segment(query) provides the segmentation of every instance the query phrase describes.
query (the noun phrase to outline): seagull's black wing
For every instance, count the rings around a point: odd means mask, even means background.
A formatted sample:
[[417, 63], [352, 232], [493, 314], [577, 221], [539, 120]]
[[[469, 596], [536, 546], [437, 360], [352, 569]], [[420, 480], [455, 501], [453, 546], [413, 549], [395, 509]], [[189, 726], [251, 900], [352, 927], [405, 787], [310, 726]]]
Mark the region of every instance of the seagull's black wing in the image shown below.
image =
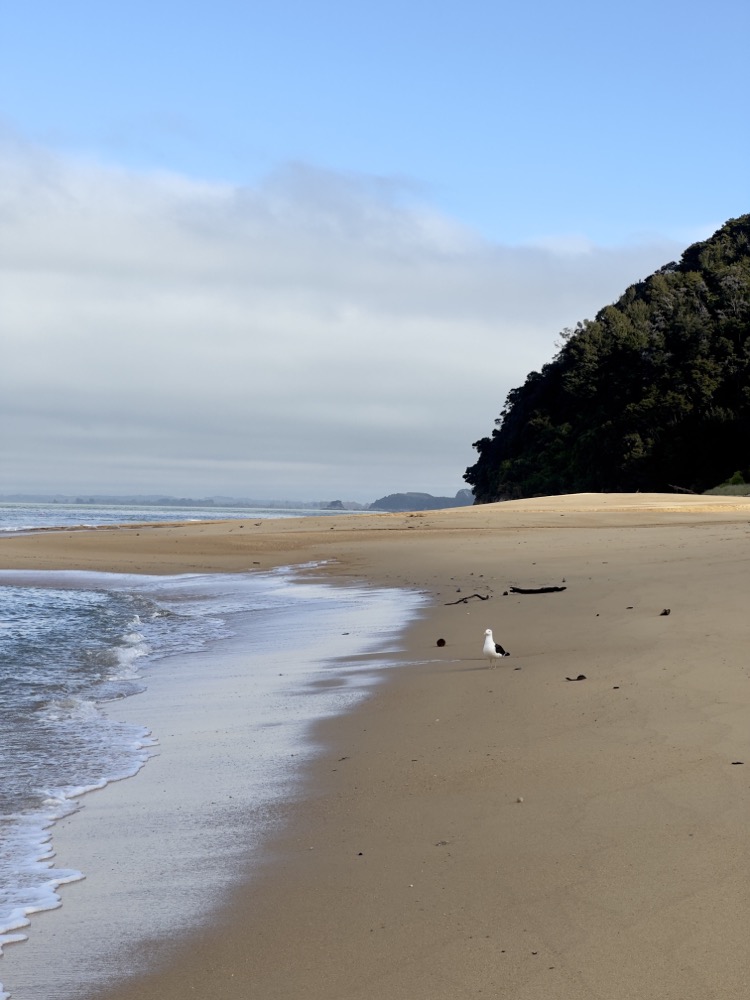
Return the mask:
[[509, 656], [510, 654], [499, 644], [495, 642], [495, 649], [498, 654], [502, 656]]

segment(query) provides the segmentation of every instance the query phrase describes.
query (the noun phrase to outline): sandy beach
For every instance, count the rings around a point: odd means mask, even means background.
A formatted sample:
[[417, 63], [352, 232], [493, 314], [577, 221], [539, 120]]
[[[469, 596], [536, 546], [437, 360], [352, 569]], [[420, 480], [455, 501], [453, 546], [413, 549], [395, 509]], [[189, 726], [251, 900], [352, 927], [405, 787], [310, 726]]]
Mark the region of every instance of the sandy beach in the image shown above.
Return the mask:
[[[326, 751], [305, 766], [304, 793], [288, 807], [263, 870], [231, 896], [208, 930], [153, 943], [142, 957], [142, 974], [105, 993], [81, 991], [82, 1000], [177, 1000], [192, 996], [240, 1000], [459, 1000], [476, 996], [527, 1000], [708, 1000], [749, 995], [750, 773], [750, 498], [585, 494], [431, 512], [50, 531], [1, 539], [0, 569], [90, 569], [133, 573], [240, 572], [296, 563], [332, 583], [353, 581], [415, 589], [430, 596], [429, 606], [408, 629], [387, 679], [359, 709], [320, 723], [318, 735]], [[147, 807], [158, 811], [150, 763], [136, 778], [89, 797], [86, 808], [118, 840], [117, 823]], [[486, 627], [512, 654], [490, 670], [481, 652]], [[71, 893], [62, 910], [46, 917], [49, 936], [62, 935]], [[108, 859], [104, 849], [87, 881], [107, 879]], [[74, 840], [76, 816], [62, 833]], [[148, 851], [147, 838], [131, 849]]]

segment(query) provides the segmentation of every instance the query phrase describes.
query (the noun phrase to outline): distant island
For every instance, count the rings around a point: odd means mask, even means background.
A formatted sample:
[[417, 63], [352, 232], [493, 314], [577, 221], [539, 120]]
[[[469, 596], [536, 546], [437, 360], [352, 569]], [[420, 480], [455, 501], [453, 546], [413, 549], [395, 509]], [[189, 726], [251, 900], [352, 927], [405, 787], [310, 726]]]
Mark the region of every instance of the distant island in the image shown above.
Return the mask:
[[725, 483], [739, 488], [750, 482], [750, 214], [726, 222], [711, 238], [688, 247], [679, 263], [669, 263], [646, 279], [629, 287], [617, 302], [561, 334], [559, 353], [538, 372], [531, 372], [523, 385], [510, 391], [492, 434], [474, 443], [480, 457], [464, 474], [479, 503], [528, 497], [581, 492], [668, 491], [702, 492]]
[[435, 496], [425, 493], [416, 492], [396, 493], [381, 498], [373, 502], [369, 509], [375, 511], [385, 511], [398, 512], [422, 510], [434, 510], [473, 505], [474, 498], [470, 489], [460, 489], [454, 497]]

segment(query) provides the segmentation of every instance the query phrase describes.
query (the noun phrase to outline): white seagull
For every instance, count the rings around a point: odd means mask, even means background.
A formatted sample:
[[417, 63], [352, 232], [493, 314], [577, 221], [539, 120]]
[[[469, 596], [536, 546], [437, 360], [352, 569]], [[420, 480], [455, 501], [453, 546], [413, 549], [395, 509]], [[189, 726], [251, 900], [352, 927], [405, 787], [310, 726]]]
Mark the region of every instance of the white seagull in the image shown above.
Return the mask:
[[485, 639], [483, 649], [484, 655], [488, 658], [490, 667], [494, 666], [494, 662], [498, 659], [510, 655], [502, 646], [494, 641], [493, 634], [491, 629], [485, 630]]

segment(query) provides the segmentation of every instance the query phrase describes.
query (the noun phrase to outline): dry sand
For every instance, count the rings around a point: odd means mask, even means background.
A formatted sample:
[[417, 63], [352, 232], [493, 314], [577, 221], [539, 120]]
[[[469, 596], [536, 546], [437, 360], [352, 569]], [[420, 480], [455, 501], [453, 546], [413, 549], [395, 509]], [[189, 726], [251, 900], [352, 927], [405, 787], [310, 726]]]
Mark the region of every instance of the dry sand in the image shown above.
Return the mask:
[[[320, 725], [327, 752], [308, 767], [305, 797], [291, 806], [269, 863], [251, 885], [234, 893], [210, 931], [154, 947], [156, 969], [106, 995], [106, 1000], [183, 1000], [191, 996], [272, 1000], [453, 1000], [480, 996], [521, 1000], [706, 1000], [749, 995], [750, 775], [750, 499], [642, 495], [581, 495], [434, 512], [49, 532], [1, 540], [0, 566], [8, 568], [83, 568], [134, 572], [233, 571], [326, 559], [312, 574], [416, 588], [432, 595], [431, 607], [407, 632], [402, 664], [359, 710]], [[513, 655], [489, 671], [480, 653], [487, 626]], [[554, 594], [503, 594], [513, 587], [565, 586]], [[131, 797], [148, 788], [148, 768], [126, 785]]]

